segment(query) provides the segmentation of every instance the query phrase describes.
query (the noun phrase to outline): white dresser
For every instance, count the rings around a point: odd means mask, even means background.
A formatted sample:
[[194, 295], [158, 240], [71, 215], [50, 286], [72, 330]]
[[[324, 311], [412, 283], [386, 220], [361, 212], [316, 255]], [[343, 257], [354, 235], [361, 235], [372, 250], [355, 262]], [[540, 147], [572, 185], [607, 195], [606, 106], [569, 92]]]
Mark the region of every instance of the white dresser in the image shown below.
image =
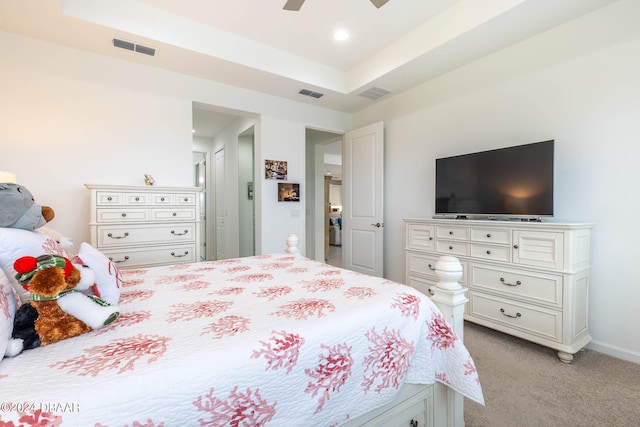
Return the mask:
[[195, 187], [116, 186], [84, 184], [91, 192], [91, 213], [90, 222], [91, 244], [103, 253], [120, 268], [128, 268], [194, 262], [199, 261], [200, 219], [199, 194], [203, 188]]
[[560, 360], [570, 363], [574, 355], [591, 340], [588, 329], [588, 297], [590, 261], [590, 231], [594, 224], [577, 224], [533, 222], [428, 219], [406, 219], [406, 283], [427, 294], [437, 280], [434, 270], [435, 264], [441, 255], [457, 256], [463, 267], [462, 285], [468, 288], [469, 303], [466, 308], [464, 319], [558, 350]]

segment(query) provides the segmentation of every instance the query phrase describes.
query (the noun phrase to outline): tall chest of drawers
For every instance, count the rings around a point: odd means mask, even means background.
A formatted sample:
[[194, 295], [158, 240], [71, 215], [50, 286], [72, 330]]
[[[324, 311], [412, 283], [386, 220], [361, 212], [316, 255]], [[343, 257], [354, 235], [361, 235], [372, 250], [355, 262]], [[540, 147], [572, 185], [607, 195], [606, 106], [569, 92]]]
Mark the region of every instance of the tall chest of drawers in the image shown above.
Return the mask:
[[199, 195], [203, 188], [194, 187], [117, 186], [85, 184], [91, 193], [91, 206], [90, 225], [91, 244], [103, 253], [120, 268], [124, 269], [138, 267], [195, 262], [200, 260], [200, 218]]
[[441, 255], [457, 256], [463, 267], [462, 285], [468, 288], [469, 303], [466, 307], [465, 319], [557, 350], [560, 360], [570, 363], [574, 355], [591, 340], [588, 328], [588, 300], [590, 257], [590, 232], [592, 224], [539, 223], [534, 222], [427, 219], [406, 219], [406, 283], [425, 293], [430, 293], [430, 289], [437, 281], [434, 270], [436, 262]]

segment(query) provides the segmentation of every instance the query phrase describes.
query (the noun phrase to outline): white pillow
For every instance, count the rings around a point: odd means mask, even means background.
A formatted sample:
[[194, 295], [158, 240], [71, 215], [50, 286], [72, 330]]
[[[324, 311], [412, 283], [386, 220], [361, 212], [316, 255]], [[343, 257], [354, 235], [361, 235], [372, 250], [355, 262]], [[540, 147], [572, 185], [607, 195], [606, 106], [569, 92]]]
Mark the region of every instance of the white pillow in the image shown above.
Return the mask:
[[11, 228], [0, 228], [0, 267], [19, 296], [19, 303], [25, 303], [29, 298], [29, 293], [19, 284], [15, 278], [16, 271], [13, 267], [14, 262], [19, 258], [26, 256], [30, 256], [37, 257], [44, 254], [53, 254], [68, 257], [63, 248], [53, 239], [39, 232], [27, 230]]
[[105, 255], [86, 242], [82, 242], [78, 252], [71, 261], [85, 265], [95, 271], [96, 277], [95, 282], [97, 289], [93, 291], [95, 295], [113, 305], [117, 305], [119, 301], [121, 290], [122, 277], [115, 264], [108, 259]]
[[17, 305], [16, 296], [13, 288], [8, 279], [2, 270], [0, 270], [0, 358], [1, 360], [4, 356], [7, 344], [12, 334], [14, 317]]

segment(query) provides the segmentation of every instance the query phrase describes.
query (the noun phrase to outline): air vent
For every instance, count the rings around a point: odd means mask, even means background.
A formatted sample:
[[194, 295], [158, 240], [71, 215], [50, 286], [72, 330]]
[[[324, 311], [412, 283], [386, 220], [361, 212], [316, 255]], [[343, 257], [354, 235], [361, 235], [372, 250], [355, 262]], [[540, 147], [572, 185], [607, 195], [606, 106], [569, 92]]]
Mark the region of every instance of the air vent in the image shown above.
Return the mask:
[[116, 47], [128, 50], [133, 51], [151, 56], [155, 56], [155, 49], [153, 48], [137, 44], [123, 40], [114, 38], [113, 41], [113, 45]]
[[135, 50], [136, 52], [152, 56], [156, 55], [155, 54], [155, 50], [156, 49], [141, 45], [136, 45]]
[[361, 96], [374, 100], [378, 99], [382, 97], [391, 93], [391, 91], [381, 88], [377, 87], [373, 87], [360, 93], [357, 95]]
[[118, 39], [113, 39], [113, 46], [133, 51], [135, 50], [135, 44], [133, 43]]
[[319, 98], [323, 96], [325, 94], [305, 89], [301, 89], [298, 93], [302, 95], [309, 96], [315, 98]]

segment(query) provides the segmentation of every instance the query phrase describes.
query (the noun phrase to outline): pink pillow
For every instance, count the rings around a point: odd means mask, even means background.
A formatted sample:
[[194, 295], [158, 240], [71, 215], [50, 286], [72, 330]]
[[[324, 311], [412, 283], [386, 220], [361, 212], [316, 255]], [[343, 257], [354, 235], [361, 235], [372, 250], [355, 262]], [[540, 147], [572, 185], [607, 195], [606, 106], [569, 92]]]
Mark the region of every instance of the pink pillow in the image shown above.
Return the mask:
[[94, 290], [95, 295], [113, 305], [118, 304], [121, 291], [122, 278], [120, 273], [114, 264], [103, 254], [88, 243], [84, 242], [80, 246], [78, 253], [72, 260], [72, 262], [85, 265], [95, 271], [96, 276]]
[[29, 298], [29, 293], [19, 284], [15, 278], [16, 271], [13, 267], [14, 262], [19, 258], [26, 256], [30, 256], [37, 257], [44, 254], [53, 254], [68, 257], [63, 248], [53, 239], [39, 232], [27, 230], [11, 228], [0, 228], [0, 267], [4, 272], [7, 278], [19, 296], [19, 304], [26, 302]]

